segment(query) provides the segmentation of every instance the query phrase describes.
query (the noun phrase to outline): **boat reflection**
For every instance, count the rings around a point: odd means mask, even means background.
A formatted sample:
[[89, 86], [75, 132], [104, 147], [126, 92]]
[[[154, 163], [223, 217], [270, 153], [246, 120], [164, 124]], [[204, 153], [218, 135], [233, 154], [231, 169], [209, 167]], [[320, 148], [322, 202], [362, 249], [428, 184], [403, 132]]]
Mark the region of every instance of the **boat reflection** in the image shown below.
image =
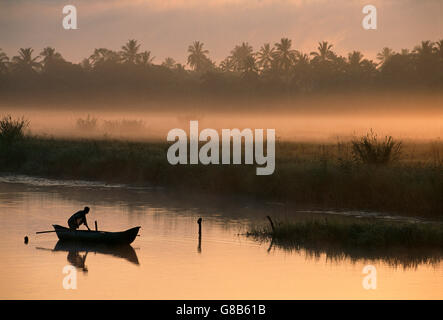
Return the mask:
[[132, 246], [128, 245], [107, 245], [91, 243], [80, 243], [74, 242], [58, 241], [53, 250], [54, 251], [63, 251], [68, 252], [67, 260], [70, 264], [79, 269], [83, 271], [87, 271], [87, 267], [85, 265], [87, 254], [91, 252], [96, 253], [114, 256], [115, 257], [122, 258], [134, 264], [139, 265], [139, 261], [136, 253]]
[[88, 253], [96, 253], [113, 256], [118, 258], [122, 258], [131, 263], [139, 266], [139, 261], [136, 253], [133, 247], [129, 245], [108, 245], [92, 243], [84, 243], [65, 241], [61, 241], [59, 240], [53, 249], [37, 247], [36, 249], [54, 252], [68, 252], [67, 259], [68, 262], [82, 272], [88, 272], [88, 269], [86, 265], [86, 260]]
[[88, 272], [88, 270], [85, 264], [86, 263], [86, 259], [88, 252], [87, 252], [83, 255], [79, 255], [81, 254], [77, 251], [69, 251], [68, 254], [67, 259], [70, 264], [80, 270], [84, 272]]

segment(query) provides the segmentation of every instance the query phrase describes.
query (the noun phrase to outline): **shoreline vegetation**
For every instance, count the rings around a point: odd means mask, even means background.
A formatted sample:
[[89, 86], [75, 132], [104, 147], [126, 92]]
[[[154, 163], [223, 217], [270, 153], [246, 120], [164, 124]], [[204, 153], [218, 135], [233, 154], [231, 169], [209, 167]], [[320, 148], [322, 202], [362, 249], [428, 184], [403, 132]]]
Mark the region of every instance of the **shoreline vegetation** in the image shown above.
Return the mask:
[[167, 187], [173, 190], [189, 192], [193, 191], [219, 195], [242, 195], [262, 201], [276, 201], [319, 209], [362, 210], [430, 218], [439, 220], [443, 218], [443, 144], [439, 140], [427, 143], [414, 144], [402, 143], [391, 137], [379, 137], [372, 131], [365, 136], [349, 141], [322, 144], [296, 142], [276, 141], [276, 157], [275, 172], [268, 176], [256, 176], [254, 165], [170, 165], [165, 157], [171, 142], [141, 142], [107, 139], [66, 139], [26, 135], [27, 119], [4, 117], [0, 122], [0, 173], [22, 174], [60, 179], [77, 179]]
[[281, 221], [271, 222], [272, 225], [251, 225], [245, 235], [261, 242], [270, 242], [268, 252], [273, 248], [277, 248], [288, 251], [304, 251], [308, 257], [318, 257], [325, 253], [327, 260], [340, 261], [348, 258], [352, 261], [363, 260], [367, 261], [374, 260], [381, 260], [392, 266], [402, 266], [406, 268], [414, 268], [421, 264], [437, 264], [443, 257], [443, 228], [441, 224], [429, 223], [395, 222], [381, 221], [367, 218], [360, 220], [349, 218], [319, 218], [301, 221]]
[[421, 90], [440, 93], [443, 88], [443, 39], [434, 42], [429, 40], [422, 41], [414, 47], [396, 52], [388, 47], [382, 48], [376, 56], [376, 61], [367, 59], [360, 51], [355, 50], [343, 56], [336, 53], [334, 45], [327, 41], [320, 41], [313, 52], [301, 52], [289, 38], [282, 38], [277, 42], [264, 44], [255, 49], [246, 41], [235, 46], [227, 57], [218, 63], [213, 60], [210, 52], [201, 41], [194, 41], [187, 49], [187, 60], [185, 64], [177, 63], [171, 56], [158, 63], [153, 54], [134, 39], [129, 40], [117, 50], [97, 48], [79, 63], [68, 62], [54, 47], [46, 47], [38, 51], [31, 48], [20, 48], [15, 56], [10, 57], [0, 49], [0, 92], [5, 101], [19, 101], [25, 99], [50, 101], [55, 98], [60, 102], [76, 99], [88, 100], [100, 97], [108, 101], [121, 97], [123, 102], [130, 99], [145, 103], [160, 98], [174, 98], [178, 100], [197, 98], [207, 99], [222, 98], [280, 99], [334, 92], [385, 92], [399, 91], [408, 92]]

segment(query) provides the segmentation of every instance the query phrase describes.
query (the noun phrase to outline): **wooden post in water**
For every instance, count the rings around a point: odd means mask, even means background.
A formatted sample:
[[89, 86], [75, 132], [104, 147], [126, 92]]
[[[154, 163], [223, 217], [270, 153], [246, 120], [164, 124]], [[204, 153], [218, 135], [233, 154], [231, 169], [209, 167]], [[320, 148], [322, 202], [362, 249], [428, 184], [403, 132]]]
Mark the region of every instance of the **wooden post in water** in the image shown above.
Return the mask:
[[201, 234], [202, 234], [201, 230], [201, 226], [202, 218], [199, 218], [197, 222], [199, 226], [199, 231], [198, 246], [198, 253], [201, 253]]
[[97, 221], [95, 221], [95, 231], [98, 231], [98, 228]]
[[199, 218], [197, 222], [199, 226], [199, 236], [201, 236], [201, 226], [202, 218]]

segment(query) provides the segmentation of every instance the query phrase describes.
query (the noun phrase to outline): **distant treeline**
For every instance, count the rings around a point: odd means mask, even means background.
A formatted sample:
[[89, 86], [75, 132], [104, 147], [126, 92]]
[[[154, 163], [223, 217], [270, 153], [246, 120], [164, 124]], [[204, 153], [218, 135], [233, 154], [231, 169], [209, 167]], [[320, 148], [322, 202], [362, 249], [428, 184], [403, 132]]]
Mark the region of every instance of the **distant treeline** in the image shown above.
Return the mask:
[[161, 95], [202, 94], [213, 94], [224, 96], [247, 94], [255, 95], [312, 93], [330, 91], [385, 89], [426, 89], [439, 90], [443, 89], [443, 39], [437, 42], [423, 41], [412, 50], [402, 49], [400, 53], [386, 47], [377, 54], [377, 62], [366, 59], [360, 51], [350, 52], [346, 57], [335, 54], [333, 45], [325, 41], [319, 43], [317, 50], [308, 54], [293, 49], [291, 39], [283, 38], [273, 45], [266, 43], [256, 52], [246, 41], [234, 47], [228, 56], [217, 65], [211, 58], [203, 43], [195, 41], [188, 48], [187, 64], [183, 65], [168, 57], [160, 64], [156, 64], [150, 51], [141, 51], [141, 45], [135, 40], [130, 40], [117, 51], [101, 48], [94, 50], [93, 54], [78, 64], [67, 62], [55, 48], [47, 47], [38, 54], [31, 48], [21, 48], [16, 56], [9, 58], [0, 48], [0, 92], [18, 94], [40, 93], [45, 94], [58, 93], [85, 94], [130, 92], [146, 96]]

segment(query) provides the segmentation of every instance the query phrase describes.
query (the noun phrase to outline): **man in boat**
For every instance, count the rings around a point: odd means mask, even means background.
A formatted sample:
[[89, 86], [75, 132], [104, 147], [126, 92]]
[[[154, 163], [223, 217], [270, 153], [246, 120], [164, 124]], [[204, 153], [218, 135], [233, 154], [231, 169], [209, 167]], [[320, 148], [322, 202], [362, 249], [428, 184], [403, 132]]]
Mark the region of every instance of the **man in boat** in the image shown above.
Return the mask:
[[90, 230], [89, 226], [88, 226], [86, 218], [86, 214], [88, 214], [90, 210], [89, 207], [85, 207], [84, 209], [77, 212], [71, 216], [68, 220], [68, 224], [69, 228], [74, 230], [78, 229], [83, 223], [87, 228], [89, 230]]

